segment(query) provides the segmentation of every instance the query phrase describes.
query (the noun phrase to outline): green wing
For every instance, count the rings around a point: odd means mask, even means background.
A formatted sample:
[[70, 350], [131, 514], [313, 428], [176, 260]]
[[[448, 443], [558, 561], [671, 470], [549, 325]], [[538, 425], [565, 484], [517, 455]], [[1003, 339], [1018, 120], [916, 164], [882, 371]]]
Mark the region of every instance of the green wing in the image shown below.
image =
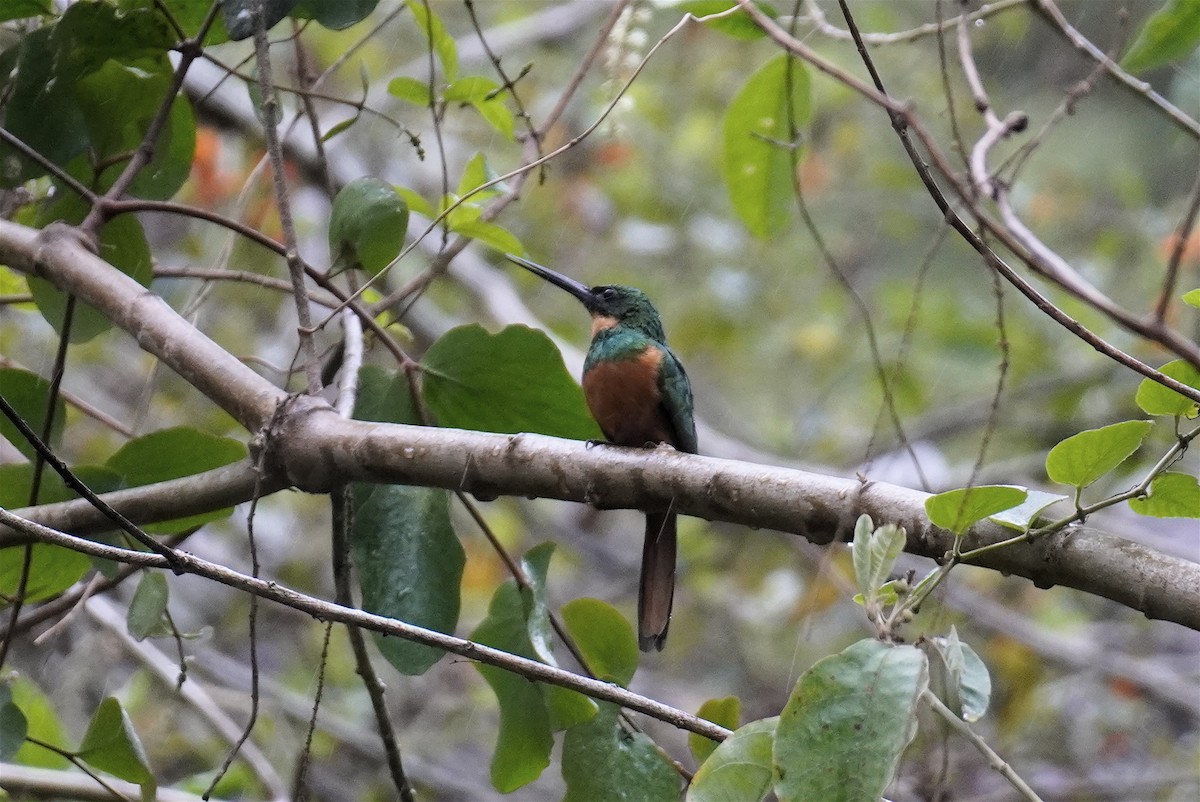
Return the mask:
[[689, 380], [681, 363], [669, 348], [663, 347], [664, 358], [660, 366], [658, 382], [662, 408], [676, 435], [674, 446], [677, 450], [697, 454], [698, 448], [693, 409], [693, 397]]

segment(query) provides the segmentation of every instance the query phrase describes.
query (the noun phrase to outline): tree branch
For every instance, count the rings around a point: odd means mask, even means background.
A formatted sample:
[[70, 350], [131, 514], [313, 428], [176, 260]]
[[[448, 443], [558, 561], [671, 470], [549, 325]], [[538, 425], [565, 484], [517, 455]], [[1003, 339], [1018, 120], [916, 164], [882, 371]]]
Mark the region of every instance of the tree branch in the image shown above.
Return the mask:
[[[314, 397], [292, 398], [237, 360], [175, 313], [166, 303], [98, 258], [71, 237], [0, 221], [0, 260], [19, 270], [35, 273], [68, 288], [134, 336], [138, 343], [256, 434], [285, 402], [265, 465], [264, 487], [294, 486], [312, 492], [327, 492], [349, 481], [386, 482], [462, 490], [486, 498], [504, 494], [564, 499], [610, 508], [654, 508], [672, 501], [683, 514], [799, 534], [817, 543], [827, 543], [850, 529], [860, 512], [907, 528], [909, 552], [939, 560], [953, 547], [954, 534], [930, 525], [923, 510], [926, 494], [905, 488], [749, 463], [681, 454], [666, 448], [651, 450], [587, 446], [579, 442], [526, 434], [510, 435], [344, 420], [324, 401]], [[972, 564], [1032, 579], [1040, 588], [1058, 584], [1109, 598], [1146, 614], [1200, 630], [1200, 566], [1102, 532], [1070, 528], [1058, 533], [982, 554]], [[964, 543], [973, 550], [1011, 537], [1014, 532], [986, 522], [971, 529]], [[183, 514], [176, 506], [169, 517]]]

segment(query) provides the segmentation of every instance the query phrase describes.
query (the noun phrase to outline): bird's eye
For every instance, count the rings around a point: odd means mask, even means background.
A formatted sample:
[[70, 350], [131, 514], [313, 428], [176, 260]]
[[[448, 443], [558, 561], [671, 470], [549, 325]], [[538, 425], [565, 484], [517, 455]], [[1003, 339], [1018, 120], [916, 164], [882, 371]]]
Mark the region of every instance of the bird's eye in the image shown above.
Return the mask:
[[603, 289], [601, 293], [602, 299], [609, 301], [616, 297], [616, 292], [613, 288], [609, 287]]

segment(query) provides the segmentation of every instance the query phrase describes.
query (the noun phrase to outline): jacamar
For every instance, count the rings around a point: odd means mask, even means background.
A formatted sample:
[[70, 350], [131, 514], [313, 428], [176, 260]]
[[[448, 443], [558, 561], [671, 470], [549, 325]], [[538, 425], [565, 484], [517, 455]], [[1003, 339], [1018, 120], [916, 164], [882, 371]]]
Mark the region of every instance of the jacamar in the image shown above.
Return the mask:
[[[588, 408], [608, 441], [619, 446], [648, 447], [665, 443], [682, 452], [697, 453], [691, 385], [681, 363], [667, 345], [664, 329], [656, 308], [641, 290], [628, 286], [610, 285], [590, 287], [526, 259], [509, 255], [508, 259], [573, 295], [583, 304], [592, 317], [592, 338], [583, 369], [582, 385]], [[676, 562], [676, 515], [669, 505], [665, 511], [647, 512], [639, 588], [638, 617], [640, 650], [663, 649], [671, 616]]]

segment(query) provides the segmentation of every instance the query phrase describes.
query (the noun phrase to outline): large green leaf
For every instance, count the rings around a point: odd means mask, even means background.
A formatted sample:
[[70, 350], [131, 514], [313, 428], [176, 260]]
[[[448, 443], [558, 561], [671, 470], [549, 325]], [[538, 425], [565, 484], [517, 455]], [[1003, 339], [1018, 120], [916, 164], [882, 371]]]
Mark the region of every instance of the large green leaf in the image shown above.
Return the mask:
[[[84, 81], [97, 71], [134, 66], [147, 73], [171, 72], [166, 54], [176, 41], [163, 15], [149, 8], [118, 8], [108, 3], [72, 3], [55, 23], [25, 35], [16, 58], [17, 73], [6, 106], [5, 128], [50, 160], [63, 166], [89, 148], [98, 150], [91, 136], [96, 127], [123, 126], [134, 117], [126, 113], [125, 103], [138, 101], [135, 96], [108, 97], [109, 106], [99, 115], [89, 113], [85, 101], [97, 87], [89, 87]], [[15, 183], [45, 174], [45, 168], [20, 156], [21, 172], [6, 172], [5, 179]], [[14, 154], [6, 148], [2, 154], [5, 158]], [[162, 94], [146, 100], [159, 101]]]
[[109, 697], [102, 701], [93, 716], [77, 755], [90, 765], [127, 781], [142, 785], [144, 789], [153, 787], [155, 783], [144, 749], [126, 713], [115, 698]]
[[531, 432], [577, 439], [598, 439], [601, 433], [587, 411], [581, 388], [568, 374], [558, 351], [544, 333], [514, 324], [493, 335], [477, 324], [452, 329], [430, 347], [423, 361], [423, 390], [426, 403], [442, 426], [506, 433]]
[[[482, 663], [475, 666], [496, 695], [500, 709], [500, 722], [496, 748], [492, 757], [490, 775], [494, 787], [503, 793], [508, 793], [536, 779], [549, 764], [553, 740], [550, 710], [539, 686], [516, 674]], [[491, 602], [487, 616], [470, 636], [474, 641], [522, 656], [534, 658], [526, 626], [524, 602], [514, 580], [508, 580], [499, 586]]]
[[915, 735], [917, 702], [929, 682], [925, 654], [911, 646], [892, 646], [870, 639], [857, 642], [840, 653], [819, 661], [799, 679], [781, 715], [775, 736], [774, 753], [775, 790], [781, 802], [860, 802], [878, 799], [892, 779], [902, 751]]
[[803, 126], [810, 116], [809, 79], [801, 63], [785, 54], [775, 57], [752, 75], [731, 102], [724, 116], [724, 144], [723, 175], [734, 211], [753, 236], [767, 238], [779, 232], [788, 224], [795, 201], [792, 148], [800, 145], [792, 142], [791, 125]]
[[[39, 438], [43, 437], [49, 402], [50, 382], [30, 372], [14, 368], [0, 368], [0, 394]], [[29, 460], [35, 460], [36, 451], [6, 415], [0, 414], [0, 436], [11, 444]], [[65, 405], [60, 395], [55, 401], [52, 424], [46, 444], [55, 449], [60, 442], [65, 420]], [[8, 497], [8, 504], [12, 506], [24, 506], [30, 502], [28, 498], [13, 499]], [[0, 495], [5, 492], [0, 486]]]
[[636, 800], [644, 802], [677, 802], [680, 794], [679, 778], [672, 765], [655, 744], [645, 734], [625, 732], [619, 722], [619, 707], [602, 701], [598, 714], [589, 721], [567, 730], [562, 747], [562, 774], [568, 788], [562, 802], [598, 802], [602, 800]]
[[[466, 555], [453, 529], [449, 512], [449, 494], [444, 490], [406, 486], [356, 484], [352, 486], [355, 513], [351, 536], [352, 556], [358, 571], [364, 609], [431, 629], [451, 634], [456, 626], [460, 609], [460, 587]], [[355, 419], [399, 423], [417, 423], [406, 376], [390, 374], [376, 367], [364, 367], [359, 373], [359, 392], [354, 413]], [[375, 636], [380, 651], [400, 673], [420, 675], [439, 660], [443, 653], [431, 647], [398, 639]]]
[[360, 267], [372, 275], [379, 273], [399, 254], [403, 246], [409, 218], [408, 205], [390, 184], [372, 177], [363, 177], [355, 180], [344, 186], [333, 201], [328, 234], [331, 259], [338, 267]]
[[[105, 466], [121, 474], [125, 487], [136, 487], [197, 474], [239, 461], [246, 457], [246, 447], [237, 440], [207, 433], [188, 427], [174, 427], [153, 432], [128, 442], [110, 457]], [[162, 534], [178, 532], [226, 517], [232, 512], [231, 507], [188, 517], [146, 526], [147, 531]]]
[[760, 802], [772, 787], [774, 739], [779, 720], [777, 716], [749, 723], [737, 730], [714, 750], [697, 771], [686, 795], [686, 802]]
[[[1195, 402], [1147, 377], [1140, 383], [1134, 400], [1146, 414], [1195, 417], [1200, 406]], [[1165, 375], [1193, 388], [1200, 389], [1200, 370], [1184, 360], [1175, 360], [1162, 366], [1159, 370]]]
[[1020, 486], [986, 485], [947, 491], [927, 498], [925, 502], [926, 512], [931, 522], [938, 526], [960, 534], [978, 521], [1022, 504], [1028, 496], [1028, 491]]
[[1122, 65], [1130, 72], [1143, 72], [1182, 59], [1195, 50], [1200, 43], [1200, 0], [1170, 0], [1146, 20], [1122, 61]]
[[[356, 484], [353, 489], [354, 517], [351, 538], [353, 559], [358, 571], [364, 610], [441, 632], [453, 633], [460, 608], [460, 589], [465, 554], [450, 521], [448, 493], [440, 490], [408, 486]], [[401, 674], [420, 675], [440, 659], [442, 651], [406, 640], [375, 635], [376, 644], [385, 657]]]
[[1052, 481], [1080, 488], [1086, 487], [1116, 468], [1137, 450], [1154, 425], [1149, 421], [1125, 421], [1096, 429], [1084, 431], [1062, 441], [1052, 448], [1046, 459], [1047, 474]]

